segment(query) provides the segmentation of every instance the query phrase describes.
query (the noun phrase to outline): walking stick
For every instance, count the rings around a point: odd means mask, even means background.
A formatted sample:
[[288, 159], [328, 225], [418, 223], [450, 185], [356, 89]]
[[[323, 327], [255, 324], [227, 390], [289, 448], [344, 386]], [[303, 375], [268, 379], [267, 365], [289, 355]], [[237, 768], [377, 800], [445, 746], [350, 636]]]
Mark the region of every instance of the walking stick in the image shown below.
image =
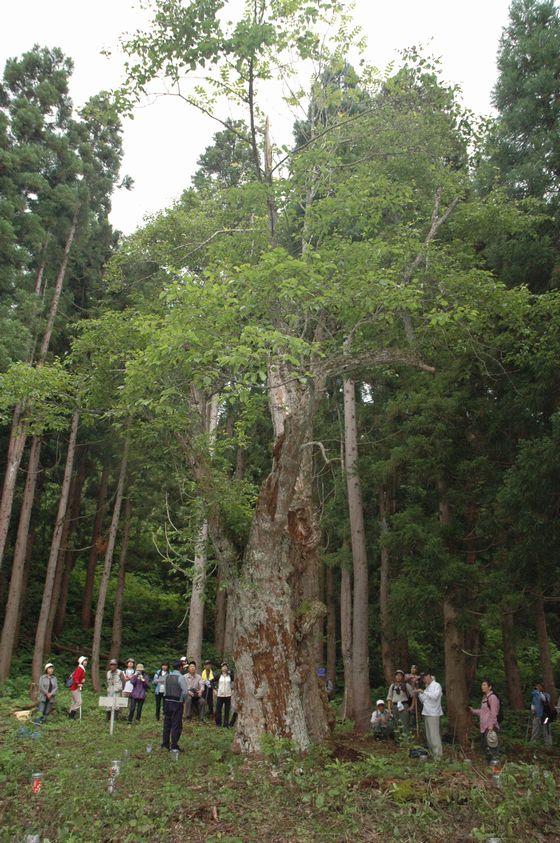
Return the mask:
[[417, 741], [419, 741], [419, 728], [418, 707], [418, 702], [417, 697], [418, 696], [414, 695], [414, 707], [415, 715], [416, 731]]

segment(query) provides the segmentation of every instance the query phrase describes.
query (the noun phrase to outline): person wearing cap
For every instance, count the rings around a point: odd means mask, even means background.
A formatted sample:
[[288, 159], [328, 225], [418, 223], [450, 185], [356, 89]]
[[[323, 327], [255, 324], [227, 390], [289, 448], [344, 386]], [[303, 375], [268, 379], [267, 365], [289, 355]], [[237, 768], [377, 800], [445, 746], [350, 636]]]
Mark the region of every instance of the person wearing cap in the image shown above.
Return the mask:
[[186, 675], [188, 671], [188, 660], [186, 656], [182, 656], [179, 661], [180, 663], [180, 667], [179, 669], [182, 675]]
[[403, 670], [396, 670], [394, 681], [389, 687], [387, 696], [387, 700], [389, 711], [393, 719], [395, 730], [404, 734], [408, 734], [409, 724], [409, 709], [411, 705], [413, 697], [413, 686], [405, 681], [405, 675]]
[[182, 665], [180, 659], [173, 664], [173, 669], [166, 675], [164, 685], [164, 720], [161, 749], [181, 751], [178, 744], [182, 731], [182, 722], [183, 704], [186, 698], [188, 691], [186, 679], [181, 672]]
[[481, 690], [483, 695], [480, 708], [476, 709], [469, 706], [470, 712], [479, 718], [481, 741], [481, 746], [488, 759], [497, 755], [499, 749], [497, 733], [499, 729], [498, 717], [500, 708], [500, 701], [493, 689], [493, 685], [490, 679], [485, 678], [481, 684]]
[[440, 729], [440, 719], [443, 714], [441, 703], [442, 697], [442, 689], [440, 684], [436, 680], [431, 671], [426, 671], [421, 676], [424, 686], [424, 692], [417, 689], [413, 690], [413, 694], [418, 696], [423, 706], [422, 711], [428, 748], [435, 759], [442, 758], [442, 745]]
[[143, 664], [137, 663], [135, 674], [130, 680], [132, 686], [132, 690], [130, 698], [129, 712], [128, 717], [128, 724], [131, 725], [136, 712], [136, 721], [140, 722], [143, 705], [150, 683], [148, 678], [145, 673]]
[[39, 678], [39, 701], [38, 712], [40, 721], [43, 722], [54, 707], [55, 699], [58, 689], [57, 680], [54, 674], [54, 665], [50, 662], [45, 665], [45, 673]]
[[376, 707], [372, 713], [371, 718], [371, 725], [373, 734], [376, 740], [386, 739], [393, 735], [393, 721], [389, 712], [385, 706], [385, 701], [382, 699], [378, 699], [376, 703]]
[[[124, 673], [118, 668], [118, 663], [116, 659], [111, 659], [109, 662], [108, 669], [106, 675], [106, 681], [107, 693], [109, 697], [120, 697], [122, 694], [126, 680]], [[107, 719], [110, 720], [111, 714], [110, 709], [107, 713]], [[118, 708], [115, 712], [115, 717], [118, 717]]]
[[78, 665], [72, 673], [72, 681], [70, 689], [72, 700], [69, 711], [69, 718], [76, 719], [77, 714], [81, 708], [82, 704], [82, 689], [85, 682], [86, 674], [86, 669], [88, 662], [87, 657], [81, 656], [78, 660]]
[[209, 714], [212, 718], [214, 711], [213, 701], [214, 693], [215, 677], [212, 668], [212, 664], [211, 660], [206, 660], [204, 663], [204, 668], [201, 675], [201, 679], [205, 686], [204, 697]]
[[552, 746], [552, 739], [550, 721], [547, 717], [545, 709], [549, 709], [551, 704], [551, 698], [549, 693], [545, 691], [544, 684], [541, 679], [536, 683], [531, 695], [532, 726], [531, 741], [536, 742], [542, 737], [545, 746]]

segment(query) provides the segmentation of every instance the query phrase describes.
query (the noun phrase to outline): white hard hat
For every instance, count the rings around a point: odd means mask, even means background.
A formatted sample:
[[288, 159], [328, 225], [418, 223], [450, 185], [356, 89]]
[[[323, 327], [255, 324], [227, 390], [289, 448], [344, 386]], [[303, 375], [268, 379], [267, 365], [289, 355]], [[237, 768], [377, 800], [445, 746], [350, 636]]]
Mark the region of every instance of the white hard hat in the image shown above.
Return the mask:
[[382, 699], [378, 699], [376, 703], [376, 705], [384, 705], [385, 703], [386, 702]]

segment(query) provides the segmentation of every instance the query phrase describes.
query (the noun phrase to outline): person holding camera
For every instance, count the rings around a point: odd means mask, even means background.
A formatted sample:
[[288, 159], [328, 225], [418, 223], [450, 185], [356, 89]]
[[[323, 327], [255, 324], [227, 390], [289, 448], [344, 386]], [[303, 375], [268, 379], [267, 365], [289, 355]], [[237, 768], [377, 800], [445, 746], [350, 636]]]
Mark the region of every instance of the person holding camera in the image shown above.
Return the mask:
[[156, 720], [159, 721], [161, 708], [163, 702], [164, 715], [165, 713], [165, 677], [170, 673], [170, 666], [168, 662], [163, 662], [160, 669], [155, 673], [152, 683], [155, 687], [156, 715]]
[[187, 687], [187, 694], [185, 699], [184, 720], [190, 720], [192, 715], [193, 708], [197, 709], [200, 722], [204, 722], [206, 702], [204, 696], [205, 687], [200, 674], [196, 673], [196, 662], [192, 661], [189, 663], [187, 672], [185, 676]]
[[135, 713], [137, 722], [140, 721], [143, 706], [147, 691], [150, 684], [149, 680], [145, 673], [143, 664], [137, 663], [135, 674], [129, 679], [132, 686], [130, 698], [130, 703], [128, 719], [129, 726], [131, 724]]
[[395, 674], [394, 682], [390, 685], [387, 697], [388, 709], [393, 719], [395, 731], [407, 734], [409, 729], [409, 712], [413, 699], [413, 689], [412, 685], [406, 682], [404, 671], [398, 669]]

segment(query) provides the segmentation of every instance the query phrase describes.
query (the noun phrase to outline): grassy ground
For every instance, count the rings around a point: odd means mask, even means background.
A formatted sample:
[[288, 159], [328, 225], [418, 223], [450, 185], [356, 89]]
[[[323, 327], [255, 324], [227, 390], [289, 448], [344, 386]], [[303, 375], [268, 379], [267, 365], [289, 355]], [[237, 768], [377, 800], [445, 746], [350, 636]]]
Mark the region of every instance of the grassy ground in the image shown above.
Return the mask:
[[[0, 840], [21, 843], [29, 833], [39, 834], [42, 842], [86, 843], [145, 840], [186, 841], [283, 841], [372, 841], [485, 841], [494, 835], [504, 841], [560, 841], [560, 813], [556, 772], [559, 749], [535, 751], [521, 742], [507, 746], [507, 759], [497, 787], [481, 758], [474, 753], [469, 764], [449, 747], [441, 764], [409, 760], [407, 750], [360, 737], [341, 724], [331, 742], [301, 759], [280, 742], [266, 742], [261, 760], [250, 760], [231, 754], [231, 732], [211, 725], [188, 724], [181, 740], [184, 751], [177, 762], [159, 748], [161, 731], [155, 720], [153, 699], [148, 700], [141, 725], [117, 724], [113, 738], [92, 694], [86, 694], [82, 722], [71, 722], [60, 711], [35, 735], [23, 733], [12, 713], [14, 700], [0, 698]], [[123, 765], [113, 794], [108, 793], [109, 773], [112, 759], [124, 760], [127, 749], [131, 757]], [[44, 773], [40, 794], [32, 793], [31, 775], [38, 771]]]

